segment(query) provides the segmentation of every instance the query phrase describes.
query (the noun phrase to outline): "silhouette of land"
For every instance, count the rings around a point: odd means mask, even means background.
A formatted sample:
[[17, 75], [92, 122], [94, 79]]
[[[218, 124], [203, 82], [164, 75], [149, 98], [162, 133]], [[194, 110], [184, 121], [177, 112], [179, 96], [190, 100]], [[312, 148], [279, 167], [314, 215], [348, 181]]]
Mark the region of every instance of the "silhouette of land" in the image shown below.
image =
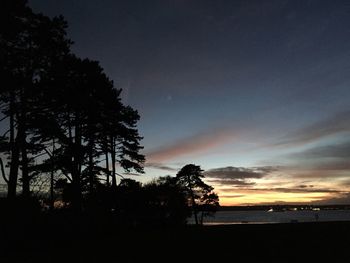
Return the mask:
[[307, 204], [303, 205], [289, 205], [285, 204], [287, 205], [260, 205], [238, 206], [221, 206], [217, 209], [220, 211], [252, 211], [259, 210], [266, 211], [272, 208], [272, 209], [276, 211], [305, 210], [311, 210], [315, 209], [326, 210], [346, 210], [350, 209], [350, 205], [311, 205]]
[[[23, 224], [23, 218], [17, 218], [2, 229], [1, 239], [2, 245], [0, 258], [1, 262], [109, 262], [109, 260], [127, 262], [161, 261], [190, 259], [203, 260], [215, 259], [216, 261], [225, 258], [233, 262], [314, 262], [319, 259], [328, 260], [332, 262], [346, 262], [348, 255], [348, 247], [350, 236], [350, 222], [313, 223], [249, 225], [203, 226], [187, 226], [175, 228], [151, 227], [123, 227], [113, 222], [112, 218], [98, 218], [91, 216], [57, 215], [37, 218], [31, 222], [27, 220], [27, 225]], [[10, 231], [11, 225], [16, 226], [14, 233]]]

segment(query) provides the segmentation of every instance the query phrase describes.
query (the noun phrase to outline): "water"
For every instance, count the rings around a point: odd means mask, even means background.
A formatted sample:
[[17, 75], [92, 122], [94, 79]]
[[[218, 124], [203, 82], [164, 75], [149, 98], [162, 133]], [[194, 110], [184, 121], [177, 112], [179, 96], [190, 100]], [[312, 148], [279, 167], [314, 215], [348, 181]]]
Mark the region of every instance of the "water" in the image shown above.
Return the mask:
[[[256, 211], [218, 211], [214, 217], [208, 217], [204, 218], [203, 223], [206, 225], [229, 224], [257, 224], [278, 223], [301, 222], [314, 222], [318, 221], [322, 222], [329, 221], [350, 221], [350, 210], [322, 210], [318, 211], [306, 210], [301, 211], [290, 211], [278, 212]], [[189, 223], [193, 222], [192, 218]]]

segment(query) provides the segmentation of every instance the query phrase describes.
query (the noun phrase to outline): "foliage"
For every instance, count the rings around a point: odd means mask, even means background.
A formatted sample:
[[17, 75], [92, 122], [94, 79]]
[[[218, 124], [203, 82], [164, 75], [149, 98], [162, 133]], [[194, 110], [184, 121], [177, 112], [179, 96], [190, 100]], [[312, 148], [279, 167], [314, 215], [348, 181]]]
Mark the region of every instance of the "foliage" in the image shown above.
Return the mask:
[[213, 187], [206, 184], [201, 178], [204, 178], [203, 171], [199, 166], [192, 164], [187, 164], [177, 173], [176, 178], [177, 183], [184, 191], [186, 195], [197, 225], [200, 223], [198, 217], [198, 213], [201, 212], [202, 213], [201, 220], [205, 215], [209, 215], [214, 212], [219, 205], [219, 200], [217, 195], [213, 191]]
[[85, 196], [92, 196], [106, 177], [106, 187], [110, 187], [108, 179], [112, 178], [112, 187], [116, 188], [116, 165], [127, 171], [143, 172], [144, 156], [138, 152], [143, 148], [140, 144], [141, 137], [136, 126], [140, 117], [137, 111], [123, 104], [120, 98], [121, 90], [114, 88], [113, 82], [108, 78], [97, 61], [77, 58], [70, 50], [71, 42], [66, 36], [67, 24], [62, 16], [51, 18], [40, 14], [36, 14], [26, 5], [26, 1], [16, 0], [5, 0], [2, 4], [0, 26], [0, 77], [5, 84], [0, 87], [0, 105], [4, 123], [8, 128], [0, 141], [0, 151], [8, 158], [7, 173], [2, 174], [8, 184], [8, 198], [15, 198], [17, 186], [21, 183], [23, 196], [28, 197], [32, 194], [34, 181], [39, 177], [50, 177], [51, 196], [53, 194], [55, 174], [60, 173], [68, 180], [65, 189], [70, 189], [66, 195], [75, 209], [80, 210]]

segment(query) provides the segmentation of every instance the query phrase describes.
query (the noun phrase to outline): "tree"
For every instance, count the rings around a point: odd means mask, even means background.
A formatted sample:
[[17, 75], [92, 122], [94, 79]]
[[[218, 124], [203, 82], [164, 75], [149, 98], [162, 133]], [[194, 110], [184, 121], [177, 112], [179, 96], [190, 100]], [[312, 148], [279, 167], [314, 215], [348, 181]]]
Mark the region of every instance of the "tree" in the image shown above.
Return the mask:
[[69, 52], [70, 41], [66, 37], [66, 23], [62, 17], [56, 17], [52, 19], [40, 14], [33, 13], [24, 0], [4, 0], [2, 4], [0, 16], [0, 75], [2, 82], [7, 84], [1, 86], [0, 93], [1, 112], [4, 116], [1, 120], [6, 120], [8, 125], [8, 129], [3, 136], [6, 146], [6, 153], [9, 159], [8, 198], [13, 199], [16, 195], [16, 191], [18, 180], [19, 168], [21, 168], [22, 195], [26, 197], [30, 196], [30, 181], [33, 175], [31, 174], [30, 167], [34, 160], [34, 158], [40, 149], [40, 145], [30, 143], [31, 137], [31, 124], [33, 116], [37, 113], [36, 108], [44, 101], [41, 95], [41, 81], [43, 76], [56, 59]]
[[192, 164], [188, 164], [181, 168], [181, 170], [177, 173], [176, 178], [177, 184], [179, 184], [185, 192], [187, 196], [192, 212], [194, 216], [196, 225], [200, 224], [198, 218], [198, 213], [201, 207], [203, 207], [204, 203], [207, 207], [211, 205], [218, 205], [218, 200], [217, 196], [213, 191], [213, 187], [209, 186], [201, 179], [204, 178], [203, 171], [199, 166]]
[[185, 224], [187, 219], [191, 215], [187, 203], [187, 198], [184, 191], [182, 189], [176, 182], [176, 178], [168, 176], [156, 179], [151, 182], [144, 185], [132, 179], [122, 179], [117, 189], [117, 209], [120, 219], [126, 224], [138, 224], [172, 226]]
[[201, 212], [200, 223], [201, 224], [203, 224], [203, 221], [204, 217], [208, 216], [212, 216], [217, 210], [220, 205], [219, 204], [219, 198], [217, 194], [211, 191], [207, 193], [206, 193], [200, 198], [199, 203], [199, 211]]
[[176, 178], [169, 176], [164, 176], [166, 177], [161, 177], [149, 183], [144, 186], [145, 197], [144, 197], [147, 201], [145, 206], [147, 210], [154, 211], [153, 213], [160, 222], [167, 225], [181, 225], [185, 224], [188, 217], [190, 216], [191, 212], [188, 207], [187, 202], [187, 198], [185, 193], [181, 187], [176, 181]]
[[[45, 123], [53, 123], [49, 126], [56, 129], [45, 129], [41, 131], [45, 137], [54, 139], [57, 143], [54, 154], [55, 161], [47, 160], [46, 164], [55, 163], [57, 168], [64, 174], [72, 185], [71, 204], [76, 210], [80, 210], [84, 194], [93, 195], [101, 180], [101, 173], [105, 172], [107, 176], [107, 183], [109, 187], [109, 176], [112, 176], [112, 187], [116, 189], [116, 164], [119, 163], [121, 167], [128, 171], [133, 169], [137, 172], [143, 172], [142, 164], [144, 160], [144, 156], [138, 153], [142, 148], [136, 125], [140, 115], [130, 107], [122, 104], [120, 97], [121, 90], [115, 89], [112, 82], [104, 73], [98, 62], [87, 59], [82, 60], [70, 54], [54, 67], [47, 77], [47, 86], [52, 87], [48, 92], [49, 103], [54, 106], [51, 110], [51, 114], [44, 115]], [[111, 157], [112, 175], [109, 170], [109, 155]], [[103, 163], [102, 157], [106, 158], [106, 167]]]
[[[2, 82], [7, 84], [0, 87], [0, 110], [3, 115], [0, 120], [7, 124], [8, 129], [0, 139], [0, 152], [5, 154], [8, 160], [9, 172], [7, 176], [5, 168], [0, 170], [8, 186], [8, 199], [14, 199], [18, 182], [22, 183], [22, 196], [29, 198], [31, 191], [31, 182], [38, 176], [50, 176], [51, 196], [53, 195], [55, 173], [59, 171], [66, 177], [70, 191], [71, 203], [77, 210], [81, 209], [84, 195], [94, 193], [102, 180], [103, 172], [107, 175], [107, 187], [112, 176], [112, 187], [116, 189], [116, 166], [118, 165], [127, 171], [143, 172], [144, 156], [138, 152], [143, 148], [140, 144], [141, 137], [136, 126], [140, 117], [137, 111], [123, 104], [120, 97], [121, 90], [114, 87], [113, 83], [106, 75], [98, 62], [87, 59], [80, 59], [70, 52], [71, 41], [66, 38], [66, 23], [62, 17], [49, 18], [41, 14], [35, 14], [27, 5], [25, 0], [3, 0], [0, 12], [0, 77]], [[112, 173], [108, 170], [111, 165]]]

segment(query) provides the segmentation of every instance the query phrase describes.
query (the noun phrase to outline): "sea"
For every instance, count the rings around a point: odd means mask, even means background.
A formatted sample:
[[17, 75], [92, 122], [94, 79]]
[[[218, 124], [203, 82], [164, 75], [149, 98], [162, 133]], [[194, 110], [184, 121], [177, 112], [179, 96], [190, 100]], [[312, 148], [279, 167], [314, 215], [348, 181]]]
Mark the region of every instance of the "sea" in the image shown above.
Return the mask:
[[[310, 222], [319, 222], [342, 221], [350, 221], [350, 210], [321, 210], [317, 211], [309, 210], [287, 211], [270, 212], [265, 210], [266, 211], [220, 211], [216, 212], [214, 216], [204, 217], [203, 222], [204, 225], [214, 225], [237, 224], [262, 224], [285, 223]], [[188, 223], [194, 223], [194, 219], [192, 217]]]

